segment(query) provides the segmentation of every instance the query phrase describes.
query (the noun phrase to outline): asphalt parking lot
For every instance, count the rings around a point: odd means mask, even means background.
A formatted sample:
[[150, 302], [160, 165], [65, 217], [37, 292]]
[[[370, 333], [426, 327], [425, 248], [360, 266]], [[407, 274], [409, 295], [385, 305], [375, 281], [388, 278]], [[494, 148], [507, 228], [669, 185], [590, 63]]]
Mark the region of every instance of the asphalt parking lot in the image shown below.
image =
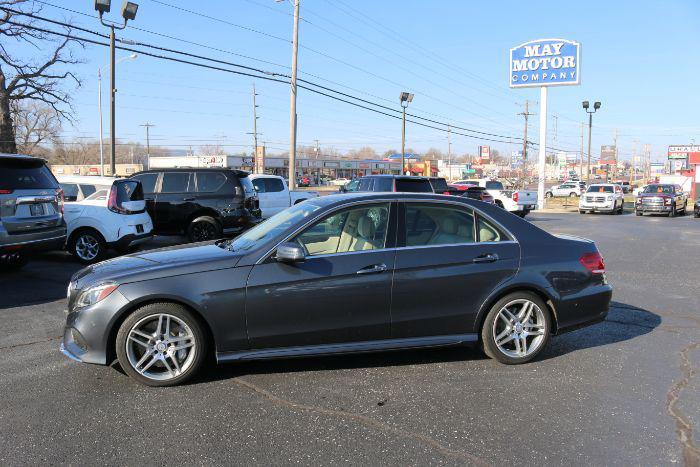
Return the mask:
[[609, 279], [614, 288], [613, 306], [606, 322], [554, 338], [548, 350], [535, 362], [515, 367], [500, 365], [475, 350], [459, 348], [238, 364], [209, 370], [204, 377], [182, 387], [160, 389], [141, 387], [114, 368], [76, 364], [58, 353], [67, 281], [81, 266], [63, 253], [48, 254], [16, 274], [0, 273], [0, 395], [0, 465], [35, 464], [290, 464], [558, 464], [581, 465], [700, 463], [700, 219], [569, 214], [542, 212], [528, 218], [549, 232], [575, 234], [595, 239], [606, 260]]

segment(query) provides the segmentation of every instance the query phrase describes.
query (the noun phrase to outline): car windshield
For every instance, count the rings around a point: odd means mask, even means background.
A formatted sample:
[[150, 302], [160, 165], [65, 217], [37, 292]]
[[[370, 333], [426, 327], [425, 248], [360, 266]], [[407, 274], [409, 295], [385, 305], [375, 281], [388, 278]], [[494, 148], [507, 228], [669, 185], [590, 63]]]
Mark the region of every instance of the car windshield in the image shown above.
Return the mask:
[[668, 185], [649, 185], [644, 189], [644, 193], [656, 193], [671, 194], [674, 192], [673, 187], [674, 186]]
[[608, 185], [592, 185], [587, 189], [587, 193], [613, 193], [614, 191], [612, 186]]
[[220, 243], [219, 245], [232, 251], [247, 251], [255, 248], [266, 241], [272, 239], [291, 227], [300, 223], [322, 207], [312, 202], [304, 202], [306, 203], [294, 205], [290, 208], [280, 212], [267, 220], [237, 237], [234, 240]]
[[487, 181], [485, 184], [485, 188], [488, 190], [502, 190], [504, 189], [503, 184], [499, 181]]

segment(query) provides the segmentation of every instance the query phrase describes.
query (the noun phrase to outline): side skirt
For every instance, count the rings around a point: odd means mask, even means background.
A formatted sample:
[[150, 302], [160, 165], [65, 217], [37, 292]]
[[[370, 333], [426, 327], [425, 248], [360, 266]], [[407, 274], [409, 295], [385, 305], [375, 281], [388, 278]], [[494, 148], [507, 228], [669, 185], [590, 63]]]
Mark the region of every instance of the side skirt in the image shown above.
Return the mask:
[[227, 352], [216, 352], [217, 362], [286, 358], [353, 353], [360, 353], [391, 350], [397, 350], [434, 347], [453, 346], [478, 342], [478, 333], [436, 336], [379, 340], [330, 344], [246, 350]]

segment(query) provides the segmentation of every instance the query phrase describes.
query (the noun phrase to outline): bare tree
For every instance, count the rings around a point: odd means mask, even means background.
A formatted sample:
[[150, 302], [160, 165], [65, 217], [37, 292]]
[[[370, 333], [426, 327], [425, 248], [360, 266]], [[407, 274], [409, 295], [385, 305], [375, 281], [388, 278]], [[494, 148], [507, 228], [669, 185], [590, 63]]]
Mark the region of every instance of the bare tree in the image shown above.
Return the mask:
[[[73, 81], [76, 85], [80, 85], [78, 78], [67, 67], [79, 63], [70, 50], [72, 40], [68, 38], [56, 39], [56, 36], [33, 29], [34, 19], [15, 12], [21, 11], [32, 14], [38, 13], [40, 9], [35, 3], [27, 0], [0, 0], [0, 77], [0, 152], [17, 153], [17, 145], [12, 112], [12, 103], [18, 102], [39, 101], [47, 105], [58, 117], [70, 120], [72, 111], [70, 104], [70, 95], [62, 87], [66, 79]], [[33, 47], [37, 52], [28, 57], [22, 57], [10, 52], [8, 45], [27, 46]], [[40, 51], [51, 50], [48, 54], [42, 55]]]
[[18, 101], [12, 101], [11, 106], [17, 151], [24, 154], [33, 154], [39, 146], [45, 143], [51, 142], [59, 138], [61, 130], [61, 122], [59, 117], [53, 109], [45, 104], [32, 101], [28, 102]]

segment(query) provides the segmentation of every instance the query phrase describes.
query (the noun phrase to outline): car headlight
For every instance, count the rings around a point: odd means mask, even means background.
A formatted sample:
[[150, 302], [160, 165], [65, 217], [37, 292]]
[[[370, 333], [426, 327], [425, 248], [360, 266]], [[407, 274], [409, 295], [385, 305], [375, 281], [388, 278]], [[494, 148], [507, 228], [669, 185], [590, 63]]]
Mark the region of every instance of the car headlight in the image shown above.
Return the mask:
[[611, 201], [613, 200], [613, 196], [611, 195], [610, 195], [607, 197], [607, 201]]
[[76, 308], [81, 308], [93, 305], [101, 301], [110, 295], [115, 290], [118, 288], [118, 284], [111, 282], [105, 282], [107, 283], [102, 283], [89, 287], [81, 292], [75, 304]]

